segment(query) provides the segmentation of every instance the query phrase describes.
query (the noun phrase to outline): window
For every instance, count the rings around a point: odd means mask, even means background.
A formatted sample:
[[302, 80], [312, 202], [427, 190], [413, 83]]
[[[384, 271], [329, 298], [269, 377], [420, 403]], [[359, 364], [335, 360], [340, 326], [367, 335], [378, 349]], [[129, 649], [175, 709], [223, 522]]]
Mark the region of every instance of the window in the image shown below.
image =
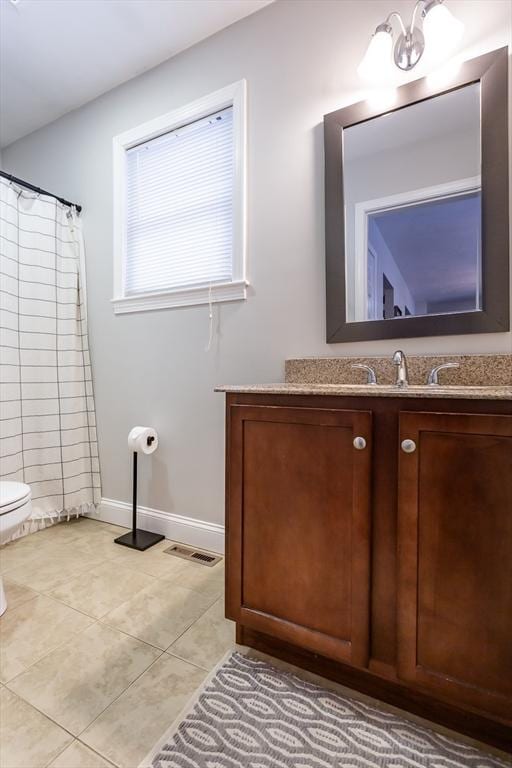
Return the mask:
[[241, 81], [194, 103], [114, 138], [114, 312], [120, 313], [241, 299], [246, 298], [245, 256], [245, 82]]

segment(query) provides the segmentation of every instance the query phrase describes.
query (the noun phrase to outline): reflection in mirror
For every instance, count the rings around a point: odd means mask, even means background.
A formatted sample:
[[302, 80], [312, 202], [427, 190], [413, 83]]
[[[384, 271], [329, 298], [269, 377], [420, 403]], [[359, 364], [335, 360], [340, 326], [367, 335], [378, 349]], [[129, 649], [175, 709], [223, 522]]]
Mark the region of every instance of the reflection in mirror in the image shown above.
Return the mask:
[[481, 309], [481, 280], [480, 84], [473, 84], [347, 128], [343, 131], [343, 156], [346, 244], [347, 322], [474, 311]]

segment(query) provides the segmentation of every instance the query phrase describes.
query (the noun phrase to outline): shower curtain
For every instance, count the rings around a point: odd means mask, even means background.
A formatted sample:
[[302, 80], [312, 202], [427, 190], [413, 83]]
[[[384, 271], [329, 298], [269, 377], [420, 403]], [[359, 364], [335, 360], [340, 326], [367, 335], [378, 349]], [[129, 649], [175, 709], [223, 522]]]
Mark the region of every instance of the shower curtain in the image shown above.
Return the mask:
[[15, 536], [23, 535], [66, 517], [87, 513], [95, 509], [101, 498], [94, 400], [87, 330], [83, 239], [78, 213], [49, 196], [39, 196], [0, 178], [0, 473], [1, 479], [26, 482], [32, 489], [32, 517]]

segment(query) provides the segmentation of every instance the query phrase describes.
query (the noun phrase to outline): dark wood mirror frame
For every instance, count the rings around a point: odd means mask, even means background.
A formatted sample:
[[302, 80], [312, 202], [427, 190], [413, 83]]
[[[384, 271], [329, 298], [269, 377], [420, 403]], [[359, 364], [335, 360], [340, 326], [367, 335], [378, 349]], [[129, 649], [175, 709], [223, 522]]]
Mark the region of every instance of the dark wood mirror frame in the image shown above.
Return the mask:
[[[432, 88], [425, 78], [398, 87], [397, 101], [392, 110], [380, 111], [371, 107], [367, 102], [360, 102], [324, 116], [326, 264], [327, 343], [455, 334], [504, 332], [509, 330], [509, 191], [508, 168], [508, 48], [502, 48], [465, 62], [448, 88]], [[481, 174], [482, 196], [482, 309], [468, 312], [348, 322], [346, 318], [345, 228], [344, 219], [343, 158], [343, 130], [359, 123], [457, 89], [473, 83], [481, 83]]]

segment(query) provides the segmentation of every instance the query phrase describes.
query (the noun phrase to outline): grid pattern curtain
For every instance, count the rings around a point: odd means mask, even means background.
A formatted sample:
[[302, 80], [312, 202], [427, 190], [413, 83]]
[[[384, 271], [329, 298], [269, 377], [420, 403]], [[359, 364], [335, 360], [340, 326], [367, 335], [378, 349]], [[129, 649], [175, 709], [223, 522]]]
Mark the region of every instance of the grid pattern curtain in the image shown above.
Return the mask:
[[83, 246], [80, 223], [76, 214], [52, 198], [25, 191], [0, 179], [0, 405], [1, 411], [0, 456], [2, 480], [23, 481], [32, 487], [33, 519], [42, 522], [30, 528], [44, 527], [49, 520], [90, 511], [101, 499], [94, 401], [86, 321], [85, 284], [82, 280]]
[[232, 281], [234, 152], [233, 139], [233, 107], [196, 121], [127, 150], [127, 213], [125, 281], [126, 296], [190, 286]]

